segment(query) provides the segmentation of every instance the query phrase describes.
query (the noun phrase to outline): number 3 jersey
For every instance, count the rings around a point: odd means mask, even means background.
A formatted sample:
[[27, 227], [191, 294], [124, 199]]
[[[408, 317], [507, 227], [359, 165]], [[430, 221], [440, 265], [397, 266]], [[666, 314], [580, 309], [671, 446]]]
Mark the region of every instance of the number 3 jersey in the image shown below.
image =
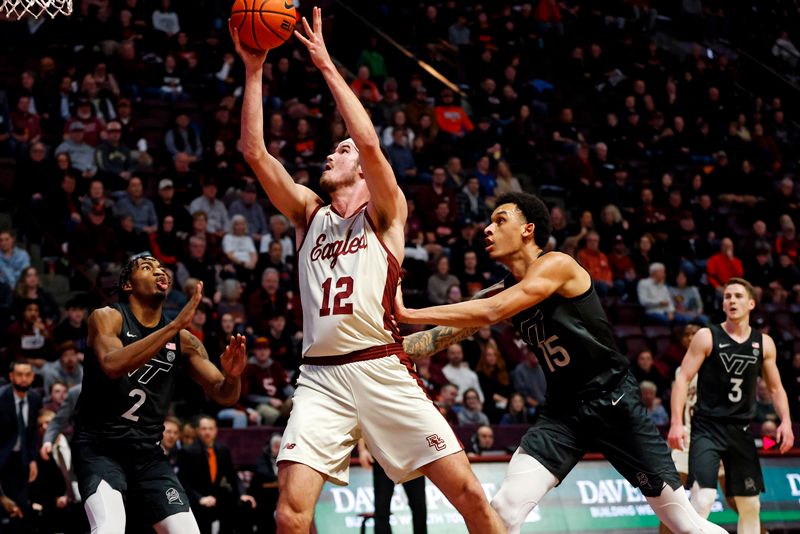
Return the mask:
[[394, 300], [400, 273], [400, 265], [380, 239], [368, 214], [365, 204], [349, 218], [342, 217], [329, 205], [318, 208], [311, 217], [305, 237], [298, 252], [299, 278], [304, 325], [303, 358], [344, 355], [356, 351], [402, 341], [392, 319]]
[[[154, 446], [162, 439], [163, 423], [173, 396], [177, 375], [182, 364], [180, 334], [176, 334], [149, 362], [115, 380], [104, 374], [93, 348], [88, 347], [85, 353], [83, 387], [76, 407], [75, 418], [75, 441], [131, 446]], [[122, 326], [117, 335], [124, 346], [134, 343], [166, 325], [168, 321], [163, 315], [155, 327], [149, 328], [141, 325], [126, 302], [112, 305], [122, 316]]]
[[698, 372], [697, 401], [693, 416], [731, 423], [749, 423], [756, 416], [756, 391], [757, 379], [760, 375], [763, 359], [763, 343], [762, 334], [753, 328], [748, 338], [741, 344], [732, 339], [720, 325], [715, 324], [709, 327], [712, 334], [713, 349], [705, 359]]
[[[553, 405], [553, 401], [563, 400], [569, 403], [576, 398], [589, 398], [614, 389], [626, 375], [629, 366], [628, 359], [618, 351], [609, 322], [593, 285], [583, 294], [569, 299], [555, 294], [516, 315], [512, 319], [514, 325], [536, 356], [546, 376], [548, 405]], [[505, 287], [513, 286], [517, 282], [510, 274], [505, 280]]]

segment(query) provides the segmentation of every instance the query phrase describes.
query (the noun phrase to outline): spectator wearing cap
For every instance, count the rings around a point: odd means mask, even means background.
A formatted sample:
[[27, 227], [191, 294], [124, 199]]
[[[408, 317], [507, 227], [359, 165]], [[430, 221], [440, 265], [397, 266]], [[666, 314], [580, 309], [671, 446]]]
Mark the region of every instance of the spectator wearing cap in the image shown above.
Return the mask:
[[597, 292], [602, 297], [607, 295], [613, 284], [613, 275], [608, 258], [600, 249], [600, 235], [595, 231], [591, 229], [584, 239], [585, 245], [578, 251], [577, 258], [580, 264], [587, 270], [591, 277]]
[[83, 369], [79, 359], [79, 352], [77, 347], [73, 341], [66, 341], [57, 347], [58, 360], [46, 363], [43, 368], [44, 386], [45, 391], [49, 391], [51, 385], [57, 380], [61, 381], [69, 387], [71, 387], [82, 383], [83, 373]]
[[67, 138], [55, 149], [55, 156], [64, 153], [69, 156], [72, 166], [86, 177], [90, 177], [94, 175], [97, 170], [94, 157], [95, 151], [93, 147], [85, 142], [84, 137], [85, 127], [83, 123], [79, 121], [73, 121], [67, 127]]
[[239, 214], [245, 218], [250, 235], [255, 242], [259, 243], [262, 237], [268, 230], [267, 224], [263, 208], [257, 201], [257, 187], [255, 183], [248, 183], [242, 191], [239, 197], [231, 203], [228, 209], [228, 213], [232, 220]]
[[453, 90], [446, 89], [441, 92], [439, 104], [435, 108], [435, 116], [441, 132], [448, 134], [454, 138], [462, 138], [474, 129], [474, 126], [463, 107], [459, 105], [455, 104]]
[[229, 217], [227, 209], [222, 201], [217, 198], [218, 189], [216, 180], [212, 177], [206, 177], [203, 182], [202, 195], [194, 199], [189, 206], [189, 212], [193, 215], [197, 212], [202, 211], [206, 214], [208, 223], [207, 226], [207, 231], [220, 237], [224, 235], [229, 226]]
[[149, 234], [155, 232], [158, 228], [158, 220], [155, 207], [152, 201], [144, 196], [143, 184], [141, 178], [133, 176], [129, 181], [125, 195], [124, 193], [115, 205], [115, 215], [120, 217], [126, 214], [131, 215], [135, 230]]
[[106, 135], [105, 140], [98, 145], [95, 154], [95, 162], [101, 177], [115, 189], [123, 189], [118, 184], [124, 184], [131, 178], [134, 165], [130, 148], [121, 143], [122, 125], [115, 120], [108, 123], [105, 130]]
[[168, 178], [163, 178], [158, 183], [158, 192], [157, 197], [153, 201], [158, 220], [163, 221], [168, 215], [173, 218], [176, 233], [180, 236], [185, 236], [191, 228], [192, 222], [192, 218], [187, 209], [175, 199], [175, 189], [173, 181]]
[[288, 375], [281, 364], [272, 359], [269, 339], [265, 337], [257, 337], [254, 343], [252, 355], [248, 362], [242, 375], [241, 402], [245, 405], [256, 410], [261, 417], [262, 424], [272, 425], [281, 417], [287, 417], [291, 409], [291, 397], [295, 390], [290, 384]]
[[744, 270], [741, 260], [734, 255], [734, 245], [732, 239], [725, 237], [720, 244], [720, 251], [709, 258], [706, 267], [706, 271], [708, 282], [720, 296], [725, 285], [730, 278], [744, 276]]
[[252, 272], [256, 265], [258, 257], [253, 240], [248, 233], [247, 221], [243, 215], [234, 215], [231, 220], [231, 232], [226, 234], [223, 238], [222, 243], [223, 252], [226, 254], [228, 260], [233, 266], [236, 272], [237, 276], [240, 280], [248, 280], [252, 274]]
[[70, 132], [72, 125], [79, 123], [83, 125], [84, 137], [84, 141], [89, 145], [93, 147], [97, 146], [100, 140], [100, 136], [104, 129], [104, 123], [96, 115], [96, 111], [90, 100], [84, 98], [78, 101], [76, 108], [75, 117], [68, 121], [65, 129]]

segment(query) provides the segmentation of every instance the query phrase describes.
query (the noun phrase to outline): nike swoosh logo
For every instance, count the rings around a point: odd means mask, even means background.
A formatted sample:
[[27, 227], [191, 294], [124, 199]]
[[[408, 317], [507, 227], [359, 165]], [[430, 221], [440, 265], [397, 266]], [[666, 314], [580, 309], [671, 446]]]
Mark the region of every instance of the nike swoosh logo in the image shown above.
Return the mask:
[[719, 348], [725, 348], [731, 345], [728, 343], [724, 344], [719, 344]]
[[627, 393], [623, 393], [620, 397], [615, 400], [612, 400], [611, 404], [613, 405], [611, 406], [616, 406], [625, 395]]
[[137, 336], [133, 334], [132, 334], [128, 331], [127, 333], [126, 331], [126, 336], [130, 338], [136, 338]]

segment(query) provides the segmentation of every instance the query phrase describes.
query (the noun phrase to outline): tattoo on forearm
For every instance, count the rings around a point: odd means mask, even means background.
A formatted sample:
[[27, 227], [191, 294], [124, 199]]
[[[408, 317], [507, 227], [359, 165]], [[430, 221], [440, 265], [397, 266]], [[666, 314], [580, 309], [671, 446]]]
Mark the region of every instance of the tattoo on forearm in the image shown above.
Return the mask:
[[406, 353], [414, 359], [421, 359], [437, 353], [445, 349], [449, 346], [473, 335], [480, 328], [459, 328], [444, 326], [438, 326], [432, 329], [412, 334], [405, 337], [403, 343], [403, 347]]
[[[414, 333], [405, 337], [403, 343], [403, 347], [406, 353], [414, 359], [421, 359], [437, 353], [451, 345], [469, 337], [479, 330], [479, 327], [463, 328], [439, 326], [432, 329]], [[475, 294], [471, 300], [485, 298], [498, 291], [504, 289], [504, 283], [501, 281]]]
[[186, 337], [188, 337], [187, 349], [195, 353], [202, 358], [209, 359], [208, 354], [204, 346], [196, 336], [190, 334]]

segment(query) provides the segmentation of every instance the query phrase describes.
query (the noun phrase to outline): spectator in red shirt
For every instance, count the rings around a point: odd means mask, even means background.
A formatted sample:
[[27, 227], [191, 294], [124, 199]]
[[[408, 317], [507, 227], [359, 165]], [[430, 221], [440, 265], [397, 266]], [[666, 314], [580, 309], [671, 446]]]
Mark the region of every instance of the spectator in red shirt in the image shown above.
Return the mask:
[[744, 271], [741, 260], [734, 256], [734, 248], [733, 241], [729, 238], [723, 238], [721, 244], [720, 251], [709, 258], [706, 268], [708, 281], [717, 293], [721, 293], [725, 283], [731, 278], [736, 277], [743, 277]]
[[612, 271], [607, 256], [599, 250], [600, 238], [598, 233], [592, 230], [587, 235], [585, 239], [585, 247], [579, 250], [578, 255], [578, 261], [589, 273], [600, 296], [606, 296], [613, 283]]
[[474, 126], [463, 107], [454, 103], [454, 93], [450, 89], [446, 89], [441, 92], [440, 99], [440, 103], [435, 108], [436, 121], [441, 131], [454, 137], [460, 138], [474, 129]]
[[357, 77], [350, 85], [356, 95], [364, 97], [370, 102], [377, 103], [381, 101], [382, 97], [377, 85], [369, 79], [370, 77], [370, 72], [368, 66], [362, 65], [358, 70]]
[[291, 396], [295, 389], [290, 385], [288, 375], [282, 366], [271, 358], [270, 341], [265, 337], [257, 337], [254, 344], [253, 353], [242, 375], [241, 393], [240, 398], [247, 407], [253, 408], [261, 415], [262, 424], [271, 425], [280, 417], [288, 415], [292, 406]]

